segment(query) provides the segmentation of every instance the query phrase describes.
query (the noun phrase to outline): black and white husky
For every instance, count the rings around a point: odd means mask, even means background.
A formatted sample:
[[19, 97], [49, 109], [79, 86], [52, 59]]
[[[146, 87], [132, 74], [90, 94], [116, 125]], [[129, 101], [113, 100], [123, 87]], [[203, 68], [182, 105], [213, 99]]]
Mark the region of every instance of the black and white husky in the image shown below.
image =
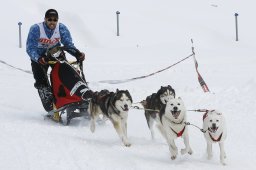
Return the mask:
[[131, 106], [132, 102], [132, 98], [128, 90], [118, 90], [117, 88], [116, 92], [110, 92], [106, 90], [99, 92], [99, 95], [97, 101], [93, 100], [91, 100], [88, 108], [88, 112], [90, 113], [91, 117], [91, 123], [90, 128], [93, 133], [95, 130], [95, 122], [99, 116], [101, 114], [102, 114], [108, 118], [112, 123], [117, 133], [125, 146], [131, 146], [131, 144], [128, 140], [127, 135], [127, 124], [128, 112]]
[[149, 129], [150, 129], [152, 139], [156, 138], [155, 137], [153, 127], [154, 123], [156, 123], [156, 126], [159, 130], [162, 135], [166, 138], [166, 136], [159, 117], [159, 113], [161, 109], [170, 99], [175, 98], [175, 90], [169, 85], [167, 86], [161, 86], [161, 88], [156, 92], [158, 93], [154, 93], [146, 98], [146, 100], [143, 100], [141, 103], [143, 106], [145, 110], [145, 115]]
[[205, 113], [203, 117], [203, 128], [205, 132], [204, 135], [205, 138], [207, 143], [207, 149], [208, 159], [211, 159], [212, 157], [212, 144], [214, 143], [218, 143], [220, 148], [220, 160], [221, 164], [226, 165], [225, 161], [226, 155], [225, 151], [224, 150], [224, 142], [227, 136], [227, 132], [225, 120], [223, 114], [218, 111], [212, 110], [210, 110]]
[[177, 158], [178, 152], [177, 146], [175, 145], [175, 141], [178, 137], [182, 137], [184, 140], [185, 148], [181, 150], [181, 154], [185, 154], [187, 153], [191, 155], [192, 154], [192, 150], [190, 146], [189, 141], [188, 129], [185, 123], [186, 121], [186, 109], [184, 105], [184, 103], [180, 97], [169, 100], [165, 106], [161, 109], [160, 114], [160, 119], [161, 121], [166, 134], [167, 140], [168, 146], [169, 144], [169, 148], [171, 155], [171, 159], [173, 160]]

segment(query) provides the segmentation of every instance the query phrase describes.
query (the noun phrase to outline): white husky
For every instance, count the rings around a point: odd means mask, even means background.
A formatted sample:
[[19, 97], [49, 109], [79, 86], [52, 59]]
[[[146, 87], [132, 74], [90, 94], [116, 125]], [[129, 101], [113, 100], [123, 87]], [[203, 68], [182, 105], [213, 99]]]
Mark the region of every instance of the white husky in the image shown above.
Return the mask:
[[212, 157], [212, 144], [215, 143], [219, 143], [220, 151], [220, 162], [224, 165], [226, 165], [225, 161], [226, 155], [225, 151], [224, 150], [224, 142], [227, 136], [227, 133], [225, 120], [223, 114], [218, 111], [212, 110], [206, 112], [203, 118], [203, 130], [205, 131], [204, 135], [207, 143], [207, 147], [208, 159], [211, 159]]
[[185, 149], [181, 149], [181, 154], [183, 154], [187, 153], [191, 155], [192, 154], [192, 150], [189, 143], [188, 128], [185, 124], [186, 120], [186, 110], [183, 102], [181, 98], [179, 97], [180, 98], [175, 98], [168, 101], [165, 107], [161, 109], [160, 114], [160, 118], [166, 133], [167, 140], [171, 154], [171, 158], [172, 160], [176, 159], [176, 158], [178, 154], [178, 150], [175, 144], [174, 140], [179, 137], [181, 137], [184, 139]]

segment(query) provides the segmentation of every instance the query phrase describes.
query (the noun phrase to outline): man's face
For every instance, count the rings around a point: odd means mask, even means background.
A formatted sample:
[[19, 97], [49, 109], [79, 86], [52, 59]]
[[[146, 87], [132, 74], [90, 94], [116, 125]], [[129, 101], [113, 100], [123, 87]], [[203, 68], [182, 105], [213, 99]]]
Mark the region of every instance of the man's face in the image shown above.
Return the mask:
[[53, 30], [54, 28], [55, 30], [58, 20], [58, 18], [54, 17], [48, 17], [50, 18], [45, 18], [45, 22], [48, 27]]

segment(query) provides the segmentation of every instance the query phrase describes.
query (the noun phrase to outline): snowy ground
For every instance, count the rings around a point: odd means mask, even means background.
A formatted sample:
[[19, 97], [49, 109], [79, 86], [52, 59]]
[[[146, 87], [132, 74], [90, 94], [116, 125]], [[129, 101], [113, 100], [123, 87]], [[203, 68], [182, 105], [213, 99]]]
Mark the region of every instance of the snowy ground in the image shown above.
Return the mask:
[[[36, 91], [33, 87], [33, 76], [0, 63], [0, 121], [0, 169], [73, 169], [174, 169], [178, 170], [191, 169], [206, 169], [211, 170], [220, 169], [253, 169], [256, 156], [254, 125], [256, 118], [256, 77], [255, 37], [256, 39], [255, 8], [256, 2], [252, 0], [237, 1], [203, 0], [176, 1], [172, 0], [131, 0], [127, 1], [119, 0], [96, 0], [92, 2], [88, 0], [78, 0], [73, 3], [69, 1], [8, 0], [0, 8], [1, 27], [0, 38], [1, 53], [0, 60], [19, 68], [30, 71], [30, 61], [25, 51], [25, 44], [28, 31], [31, 25], [43, 20], [45, 11], [50, 8], [56, 8], [60, 16], [60, 22], [64, 23], [70, 29], [76, 46], [86, 53], [86, 58], [84, 70], [91, 89], [96, 90], [106, 89], [110, 90], [121, 89], [127, 89], [131, 92], [134, 102], [139, 102], [152, 93], [156, 92], [160, 87], [170, 84], [175, 88], [177, 95], [182, 97], [188, 109], [219, 109], [225, 114], [228, 128], [228, 137], [225, 145], [227, 156], [227, 166], [223, 167], [219, 162], [219, 149], [217, 144], [213, 146], [214, 156], [212, 160], [206, 160], [206, 144], [202, 133], [194, 127], [189, 127], [190, 140], [194, 155], [178, 155], [177, 160], [171, 161], [168, 146], [158, 132], [156, 140], [152, 142], [142, 110], [130, 110], [128, 122], [128, 137], [132, 143], [131, 147], [125, 148], [119, 139], [110, 122], [105, 125], [97, 126], [94, 134], [90, 133], [89, 124], [86, 120], [80, 119], [72, 121], [70, 126], [63, 126], [43, 119], [44, 111]], [[197, 76], [192, 57], [166, 71], [145, 79], [115, 85], [98, 83], [102, 80], [121, 80], [149, 74], [172, 64], [191, 54], [191, 38], [193, 38], [199, 69], [211, 92], [204, 93], [197, 80]], [[192, 123], [202, 127], [202, 113], [188, 112], [188, 120]], [[239, 13], [239, 42], [235, 41], [235, 12]], [[23, 48], [18, 48], [18, 21], [23, 22], [22, 29], [22, 38]], [[120, 37], [116, 36], [116, 10], [121, 11], [120, 18]], [[177, 142], [178, 148], [184, 147], [182, 140], [178, 138]]]

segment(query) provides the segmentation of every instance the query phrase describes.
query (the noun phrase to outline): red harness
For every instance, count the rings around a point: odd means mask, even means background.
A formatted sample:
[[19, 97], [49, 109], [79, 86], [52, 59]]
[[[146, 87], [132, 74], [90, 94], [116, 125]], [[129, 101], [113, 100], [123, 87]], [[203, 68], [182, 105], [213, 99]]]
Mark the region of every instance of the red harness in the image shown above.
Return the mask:
[[183, 132], [184, 134], [185, 128], [187, 126], [183, 126], [185, 127], [179, 132], [178, 133], [176, 132], [170, 127], [171, 129], [177, 136], [178, 137], [182, 136]]
[[222, 136], [223, 133], [222, 132], [218, 139], [214, 139], [211, 135], [210, 132], [209, 135], [212, 140], [213, 141], [215, 142], [219, 142], [221, 140]]

